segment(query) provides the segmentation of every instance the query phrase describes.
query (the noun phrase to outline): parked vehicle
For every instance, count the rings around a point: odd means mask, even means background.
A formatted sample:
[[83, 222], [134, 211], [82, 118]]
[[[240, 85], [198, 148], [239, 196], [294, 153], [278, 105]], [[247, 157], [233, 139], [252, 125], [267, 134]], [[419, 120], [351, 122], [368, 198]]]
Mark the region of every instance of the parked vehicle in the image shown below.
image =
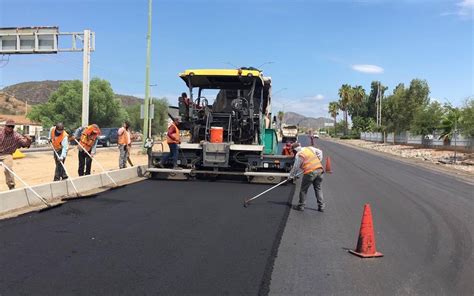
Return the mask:
[[108, 147], [112, 144], [117, 144], [118, 142], [118, 129], [120, 128], [102, 128], [101, 130], [101, 134], [98, 138], [98, 145], [102, 145], [104, 147]]
[[50, 142], [49, 141], [48, 137], [44, 136], [41, 136], [40, 138], [36, 140], [36, 144], [39, 145], [46, 145]]

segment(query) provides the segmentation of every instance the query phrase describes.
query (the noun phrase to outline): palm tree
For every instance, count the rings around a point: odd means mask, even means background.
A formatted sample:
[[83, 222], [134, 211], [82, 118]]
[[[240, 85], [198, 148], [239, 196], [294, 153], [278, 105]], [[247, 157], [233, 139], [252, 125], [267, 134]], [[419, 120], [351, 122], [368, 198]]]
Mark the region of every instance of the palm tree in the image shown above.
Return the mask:
[[336, 124], [337, 116], [339, 113], [339, 105], [337, 101], [334, 101], [329, 103], [328, 112], [334, 119], [334, 133], [336, 136], [337, 132], [336, 129]]
[[351, 86], [347, 84], [343, 84], [339, 90], [339, 97], [340, 95], [339, 106], [340, 110], [342, 110], [344, 114], [345, 126], [344, 134], [347, 135], [348, 127], [348, 120], [347, 115], [348, 107], [350, 103], [352, 100], [352, 94], [353, 92]]
[[365, 90], [361, 85], [352, 88], [352, 96], [351, 103], [357, 106], [356, 107], [355, 109], [356, 111], [356, 116], [358, 116], [359, 107], [358, 107], [362, 102], [366, 95]]
[[279, 123], [280, 128], [281, 128], [284, 116], [284, 112], [282, 111], [278, 111], [277, 116]]

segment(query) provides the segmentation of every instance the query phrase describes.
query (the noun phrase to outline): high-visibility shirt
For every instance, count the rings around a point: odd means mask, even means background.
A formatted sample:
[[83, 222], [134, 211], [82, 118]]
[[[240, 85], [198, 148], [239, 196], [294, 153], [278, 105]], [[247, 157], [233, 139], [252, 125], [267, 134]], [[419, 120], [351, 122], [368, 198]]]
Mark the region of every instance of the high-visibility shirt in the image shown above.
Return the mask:
[[322, 169], [323, 167], [321, 162], [317, 155], [309, 148], [304, 146], [298, 154], [299, 157], [302, 158], [302, 165], [301, 167], [303, 171], [303, 174], [308, 174], [318, 169]]
[[289, 156], [294, 156], [294, 155], [293, 151], [291, 147], [284, 147], [282, 153], [282, 155]]
[[118, 131], [118, 144], [121, 145], [127, 145], [131, 144], [131, 141], [130, 134], [125, 128], [121, 127]]
[[95, 143], [97, 138], [101, 133], [101, 132], [97, 125], [93, 124], [88, 126], [83, 130], [79, 141], [86, 151], [90, 152], [92, 149]]
[[66, 157], [65, 152], [67, 152], [67, 139], [68, 135], [66, 131], [63, 130], [59, 136], [56, 136], [56, 128], [54, 125], [51, 129], [50, 134], [51, 143], [56, 151], [62, 150], [60, 157]]
[[167, 132], [167, 143], [170, 144], [179, 144], [180, 142], [180, 132], [178, 128], [175, 124], [174, 122], [170, 124], [170, 125]]

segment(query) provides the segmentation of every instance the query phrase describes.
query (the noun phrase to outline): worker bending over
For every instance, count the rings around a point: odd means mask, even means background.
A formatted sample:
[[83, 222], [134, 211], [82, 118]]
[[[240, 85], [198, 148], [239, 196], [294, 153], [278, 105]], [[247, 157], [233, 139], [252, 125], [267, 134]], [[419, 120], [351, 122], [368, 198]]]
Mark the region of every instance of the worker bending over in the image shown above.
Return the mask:
[[81, 127], [76, 130], [74, 134], [74, 139], [79, 142], [78, 153], [79, 164], [78, 171], [78, 176], [90, 175], [91, 171], [92, 159], [88, 154], [94, 156], [96, 152], [96, 148], [98, 140], [98, 137], [101, 133], [99, 126], [97, 124], [93, 124], [86, 127]]
[[60, 122], [53, 126], [50, 130], [49, 136], [49, 140], [54, 150], [54, 158], [56, 167], [55, 170], [54, 181], [58, 181], [67, 179], [68, 177], [65, 170], [63, 166], [67, 155], [68, 145], [68, 135], [64, 128], [64, 124]]
[[296, 154], [295, 157], [295, 161], [292, 169], [290, 173], [289, 179], [293, 179], [302, 172], [303, 175], [299, 197], [299, 203], [294, 208], [295, 210], [304, 211], [307, 193], [310, 186], [312, 184], [315, 191], [318, 207], [318, 211], [324, 212], [325, 204], [321, 187], [322, 179], [322, 175], [324, 172], [321, 160], [323, 159], [323, 155], [322, 151], [314, 147], [303, 147], [298, 143], [293, 143], [292, 147]]

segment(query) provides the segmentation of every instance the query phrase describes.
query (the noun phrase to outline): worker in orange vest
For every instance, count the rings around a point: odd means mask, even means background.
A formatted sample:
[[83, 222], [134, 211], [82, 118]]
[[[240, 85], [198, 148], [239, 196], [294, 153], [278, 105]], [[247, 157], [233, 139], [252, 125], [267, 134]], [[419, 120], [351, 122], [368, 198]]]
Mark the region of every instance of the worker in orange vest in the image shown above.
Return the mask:
[[287, 142], [284, 147], [282, 151], [282, 155], [289, 156], [293, 156], [295, 155], [292, 148], [292, 144], [291, 142]]
[[124, 121], [123, 125], [122, 126], [118, 131], [118, 147], [120, 152], [119, 159], [119, 169], [126, 168], [127, 160], [128, 159], [130, 155], [131, 143], [130, 128], [130, 124], [128, 121]]
[[318, 206], [318, 211], [324, 212], [325, 205], [323, 195], [321, 188], [322, 178], [324, 171], [321, 161], [323, 158], [323, 154], [321, 150], [311, 146], [303, 147], [298, 143], [293, 143], [292, 147], [296, 154], [292, 170], [290, 172], [289, 179], [294, 179], [296, 175], [303, 174], [298, 206], [297, 204], [293, 209], [300, 211], [304, 211], [306, 196], [310, 185], [312, 184], [314, 188]]
[[68, 145], [68, 133], [64, 129], [64, 124], [60, 122], [53, 126], [50, 130], [49, 136], [49, 140], [52, 146], [55, 151], [53, 156], [55, 161], [56, 166], [55, 170], [54, 181], [66, 180], [68, 177], [65, 170], [63, 166], [67, 155]]
[[181, 143], [180, 138], [180, 132], [178, 126], [179, 122], [179, 118], [174, 118], [170, 123], [168, 128], [167, 135], [167, 143], [169, 147], [170, 151], [167, 155], [163, 157], [159, 164], [160, 167], [164, 167], [164, 166], [169, 160], [170, 158], [172, 161], [172, 168], [175, 169], [179, 169], [181, 168], [177, 166], [178, 154], [179, 144]]
[[79, 152], [78, 153], [79, 165], [78, 172], [79, 176], [90, 175], [91, 171], [92, 159], [84, 150], [85, 149], [90, 155], [94, 156], [96, 152], [96, 147], [98, 142], [98, 138], [101, 133], [99, 126], [97, 124], [93, 124], [86, 127], [81, 127], [76, 130], [74, 134], [74, 139], [79, 139], [80, 146], [78, 148]]

